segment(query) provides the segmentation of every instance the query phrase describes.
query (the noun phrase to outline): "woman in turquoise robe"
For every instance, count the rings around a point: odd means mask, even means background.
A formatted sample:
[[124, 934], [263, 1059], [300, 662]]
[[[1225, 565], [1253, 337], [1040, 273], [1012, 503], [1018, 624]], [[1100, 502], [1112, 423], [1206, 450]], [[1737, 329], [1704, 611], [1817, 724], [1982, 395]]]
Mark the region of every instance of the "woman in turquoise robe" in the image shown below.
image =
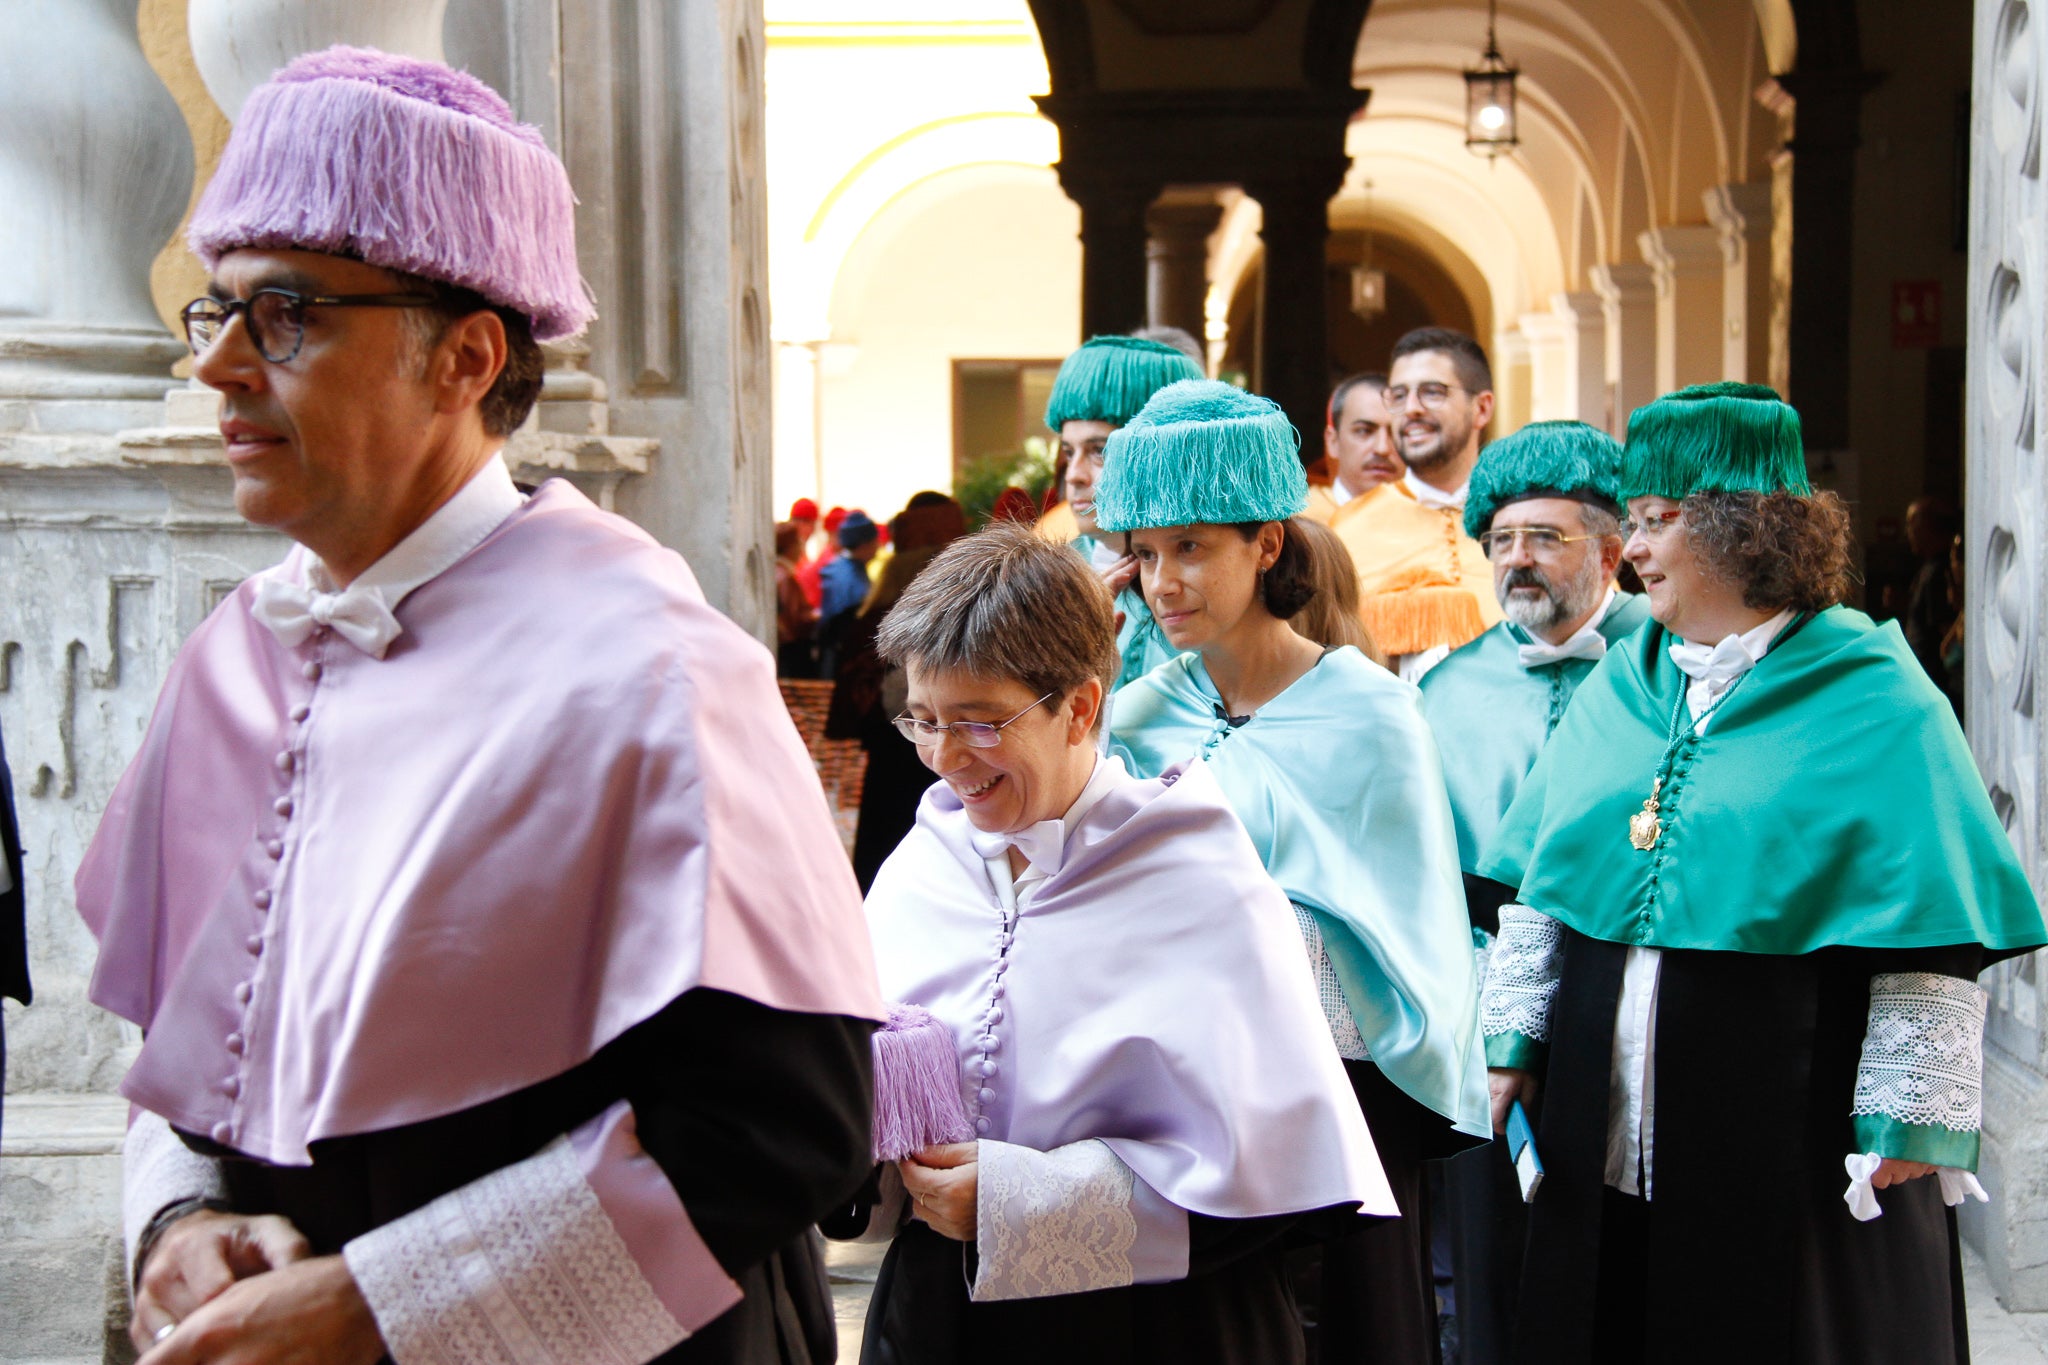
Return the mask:
[[1516, 889], [1489, 967], [1481, 1018], [1498, 1097], [1541, 1098], [1537, 1136], [1546, 1176], [1532, 1208], [1514, 1356], [1525, 1365], [1740, 1359], [1753, 1365], [1959, 1365], [1969, 1359], [1954, 1205], [1973, 1189], [1980, 1133], [1985, 964], [2048, 941], [2039, 911], [1950, 711], [1897, 632], [1837, 603], [1847, 588], [1848, 519], [1839, 500], [1806, 485], [1796, 416], [1768, 390], [1722, 384], [1678, 392], [1632, 417], [1622, 483], [1634, 525], [1624, 552], [1645, 583], [1653, 622], [1608, 655], [1582, 686], [1482, 858], [1481, 873]]
[[1111, 706], [1112, 744], [1134, 771], [1150, 776], [1198, 760], [1212, 771], [1272, 875], [1293, 901], [1328, 1019], [1403, 1212], [1401, 1222], [1325, 1248], [1320, 1330], [1323, 1359], [1430, 1360], [1437, 1350], [1421, 1163], [1485, 1139], [1486, 1089], [1476, 1025], [1476, 983], [1451, 817], [1437, 753], [1419, 709], [1417, 691], [1348, 647], [1324, 651], [1287, 625], [1314, 592], [1304, 551], [1285, 523], [1307, 500], [1291, 429], [1267, 401], [1210, 381], [1168, 387], [1110, 441], [1095, 513], [1105, 532], [1129, 532], [1145, 594], [1170, 645], [1185, 651], [1117, 692]]

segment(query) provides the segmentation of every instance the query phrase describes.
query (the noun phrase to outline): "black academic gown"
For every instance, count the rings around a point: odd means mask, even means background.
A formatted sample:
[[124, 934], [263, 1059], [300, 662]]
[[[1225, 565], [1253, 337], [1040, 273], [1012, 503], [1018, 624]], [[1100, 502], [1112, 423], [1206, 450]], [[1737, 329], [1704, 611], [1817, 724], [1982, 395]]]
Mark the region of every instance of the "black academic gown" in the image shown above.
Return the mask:
[[871, 1170], [872, 1068], [867, 1020], [777, 1011], [741, 997], [701, 987], [689, 992], [567, 1073], [484, 1105], [400, 1128], [313, 1143], [311, 1167], [281, 1167], [242, 1159], [188, 1133], [179, 1136], [201, 1153], [224, 1157], [230, 1206], [242, 1214], [282, 1214], [308, 1236], [315, 1254], [337, 1253], [346, 1242], [499, 1168], [515, 1163], [624, 1098], [633, 1103], [638, 1139], [668, 1177], [707, 1248], [744, 1291], [744, 1301], [660, 1358], [661, 1365], [822, 1365], [836, 1358], [836, 1324], [812, 1223], [847, 1201]]
[[1924, 970], [1974, 980], [1983, 960], [1976, 945], [1908, 952], [1831, 948], [1798, 957], [1678, 950], [1663, 952], [1656, 998], [1652, 1199], [1626, 1199], [1604, 1188], [1611, 1049], [1627, 948], [1566, 930], [1562, 979], [1555, 1000], [1537, 1140], [1547, 1174], [1533, 1207], [1515, 1330], [1516, 1365], [1725, 1365], [1965, 1365], [1969, 1359], [1956, 1222], [1932, 1176], [1879, 1192], [1882, 1217], [1858, 1223], [1844, 1205], [1844, 1157], [1856, 1149], [1850, 1112], [1874, 973]]
[[[973, 1304], [968, 1291], [978, 1264], [973, 1245], [947, 1239], [921, 1223], [910, 1223], [895, 1236], [880, 1270], [866, 1320], [861, 1365], [1202, 1365], [1303, 1365], [1305, 1349], [1284, 1259], [1285, 1247], [1307, 1233], [1376, 1222], [1344, 1209], [1306, 1215], [1236, 1220], [1189, 1215], [1190, 1275], [1182, 1280], [1030, 1299]], [[864, 1227], [870, 1210], [859, 1205], [826, 1231]]]
[[[8, 873], [9, 890], [0, 895], [0, 996], [10, 996], [26, 1006], [31, 999], [26, 940], [23, 857], [10, 772], [6, 761], [4, 743], [0, 741], [0, 854]], [[4, 1023], [0, 1023], [0, 1093], [4, 1093], [6, 1055], [5, 1050]]]

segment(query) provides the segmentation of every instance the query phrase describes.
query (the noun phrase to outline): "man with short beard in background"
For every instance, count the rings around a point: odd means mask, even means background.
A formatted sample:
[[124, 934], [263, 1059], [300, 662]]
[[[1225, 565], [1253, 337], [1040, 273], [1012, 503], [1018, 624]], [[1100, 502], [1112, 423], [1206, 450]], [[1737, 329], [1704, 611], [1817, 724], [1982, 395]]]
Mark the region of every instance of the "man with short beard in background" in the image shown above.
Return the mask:
[[[1479, 856], [1579, 686], [1612, 644], [1636, 629], [1649, 615], [1643, 598], [1617, 591], [1613, 580], [1621, 558], [1618, 485], [1622, 447], [1608, 434], [1579, 422], [1535, 423], [1488, 447], [1472, 471], [1463, 524], [1490, 558], [1496, 595], [1507, 619], [1444, 659], [1422, 682], [1423, 706], [1442, 756], [1473, 927], [1491, 944], [1509, 890], [1476, 875]], [[1509, 1313], [1518, 1281], [1524, 1215], [1513, 1169], [1501, 1151], [1485, 1147], [1455, 1158], [1446, 1167], [1448, 1203], [1441, 1220], [1451, 1228], [1455, 1311], [1463, 1365], [1492, 1365], [1505, 1359]]]
[[1380, 397], [1388, 381], [1382, 373], [1366, 373], [1349, 376], [1336, 386], [1329, 401], [1323, 438], [1326, 462], [1333, 479], [1328, 486], [1314, 482], [1315, 474], [1312, 470], [1309, 503], [1302, 515], [1332, 527], [1367, 506], [1366, 495], [1402, 479], [1406, 469], [1395, 446], [1391, 419]]
[[1467, 485], [1479, 456], [1481, 434], [1493, 416], [1492, 377], [1485, 353], [1471, 337], [1445, 328], [1420, 328], [1397, 341], [1387, 383], [1381, 395], [1406, 474], [1383, 495], [1366, 499], [1355, 513], [1333, 522], [1360, 572], [1361, 616], [1368, 632], [1406, 680], [1417, 681], [1444, 656], [1500, 620], [1500, 607], [1486, 585], [1490, 574], [1480, 547], [1460, 529]]

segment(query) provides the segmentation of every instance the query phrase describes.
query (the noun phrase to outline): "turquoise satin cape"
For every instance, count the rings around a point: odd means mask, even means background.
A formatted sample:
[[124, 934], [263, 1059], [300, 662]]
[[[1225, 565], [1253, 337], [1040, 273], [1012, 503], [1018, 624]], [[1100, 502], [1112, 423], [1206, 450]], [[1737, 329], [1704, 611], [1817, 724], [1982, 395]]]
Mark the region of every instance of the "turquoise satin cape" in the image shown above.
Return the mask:
[[[1115, 609], [1122, 614], [1117, 641], [1121, 667], [1114, 686], [1121, 687], [1145, 675], [1160, 664], [1178, 656], [1179, 652], [1170, 644], [1134, 581], [1115, 597]], [[1083, 533], [1071, 541], [1070, 546], [1092, 563], [1091, 552], [1098, 540]]]
[[[1519, 660], [1519, 647], [1533, 638], [1519, 627], [1505, 620], [1453, 653], [1426, 674], [1421, 682], [1422, 708], [1440, 751], [1455, 825], [1460, 865], [1466, 872], [1478, 872], [1480, 855], [1563, 715], [1574, 692], [1595, 667], [1595, 661], [1571, 658], [1525, 670]], [[1618, 594], [1611, 612], [1595, 627], [1611, 648], [1648, 619], [1647, 603], [1640, 595]]]
[[1879, 627], [1857, 610], [1835, 607], [1796, 622], [1720, 705], [1706, 734], [1682, 745], [1660, 799], [1663, 836], [1650, 852], [1631, 847], [1627, 823], [1651, 793], [1684, 677], [1667, 654], [1671, 636], [1653, 622], [1608, 655], [1582, 686], [1481, 859], [1480, 873], [1519, 888], [1518, 900], [1593, 938], [1632, 945], [1796, 956], [1833, 945], [1897, 949], [1976, 943], [2000, 957], [2048, 942], [2039, 908], [1946, 700], [1916, 663], [1895, 622]]
[[1349, 1005], [1377, 1066], [1406, 1093], [1470, 1135], [1490, 1135], [1483, 1052], [1478, 1034], [1475, 968], [1451, 818], [1438, 757], [1413, 688], [1347, 646], [1327, 653], [1315, 667], [1235, 730], [1220, 716], [1220, 698], [1197, 653], [1181, 654], [1117, 692], [1111, 706], [1112, 745], [1134, 772], [1150, 777], [1196, 757], [1207, 762], [1272, 875], [1291, 898], [1314, 914]]

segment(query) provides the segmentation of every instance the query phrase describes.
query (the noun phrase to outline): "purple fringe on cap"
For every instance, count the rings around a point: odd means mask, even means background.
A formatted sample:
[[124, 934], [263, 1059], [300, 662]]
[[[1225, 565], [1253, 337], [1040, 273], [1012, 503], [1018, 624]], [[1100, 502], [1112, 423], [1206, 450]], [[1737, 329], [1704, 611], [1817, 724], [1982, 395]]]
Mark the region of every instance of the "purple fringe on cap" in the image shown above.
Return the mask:
[[955, 1043], [949, 1028], [924, 1009], [910, 1005], [891, 1005], [886, 1025], [872, 1036], [875, 1077], [874, 1157], [879, 1161], [897, 1161], [929, 1146], [969, 1140], [976, 1132], [963, 1104]]
[[442, 65], [363, 48], [339, 46], [298, 58], [250, 95], [191, 223], [187, 241], [210, 271], [229, 250], [291, 248], [353, 256], [375, 266], [461, 286], [530, 317], [537, 340], [555, 340], [581, 332], [596, 313], [575, 261], [574, 198], [565, 169], [535, 128], [517, 122], [503, 99], [474, 77]]

